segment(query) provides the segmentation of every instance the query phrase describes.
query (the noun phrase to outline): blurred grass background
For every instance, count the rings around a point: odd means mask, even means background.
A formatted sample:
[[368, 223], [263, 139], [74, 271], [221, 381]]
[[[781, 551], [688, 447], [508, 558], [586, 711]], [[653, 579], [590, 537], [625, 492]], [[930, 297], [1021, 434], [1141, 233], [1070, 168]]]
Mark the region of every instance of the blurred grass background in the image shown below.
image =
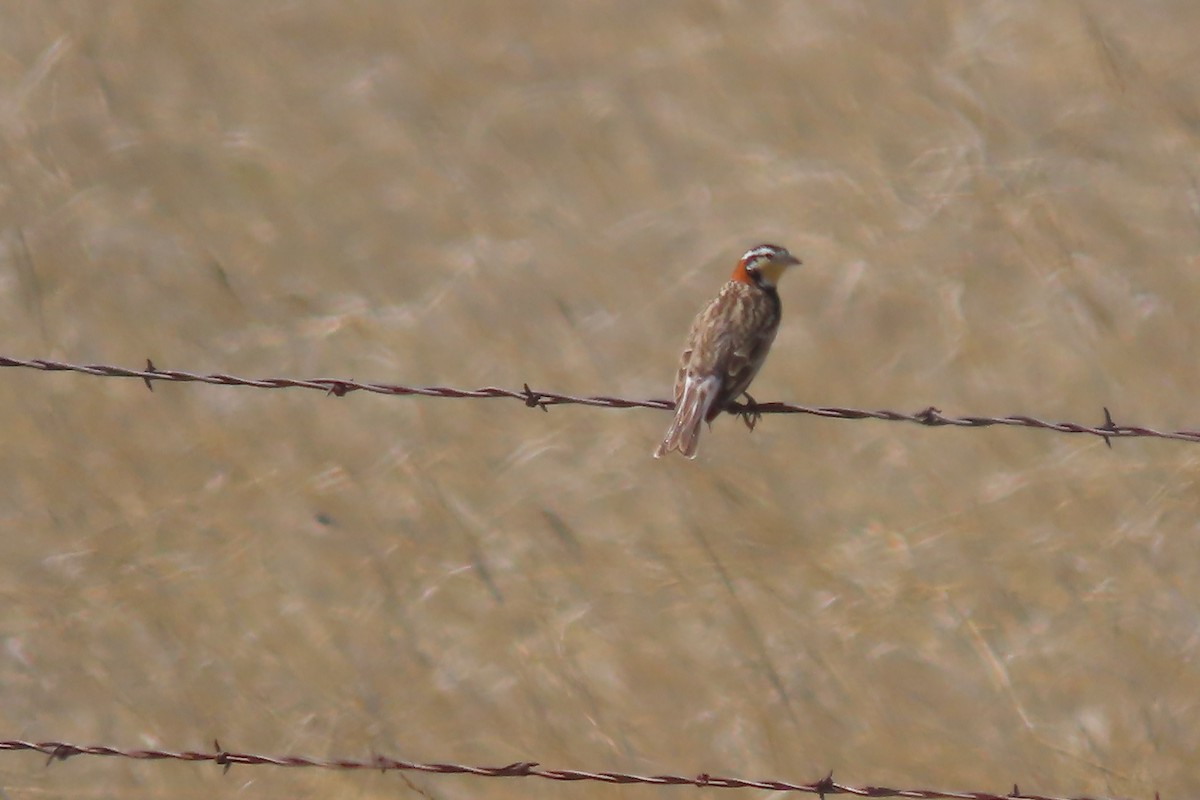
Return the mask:
[[[667, 397], [687, 325], [750, 244], [777, 240], [806, 259], [781, 285], [785, 323], [755, 390], [757, 399], [1101, 422], [1104, 404], [1123, 422], [1173, 428], [1199, 425], [1196, 312], [1200, 305], [1200, 6], [1193, 3], [440, 3], [117, 2], [12, 5], [0, 25], [0, 302], [6, 354], [241, 374], [536, 388], [645, 397]], [[1020, 430], [964, 431], [770, 416], [751, 434], [728, 417], [716, 423], [695, 462], [649, 458], [669, 415], [566, 407], [541, 415], [512, 404], [161, 385], [9, 370], [1, 373], [0, 737], [189, 748], [368, 757], [714, 774], [950, 788], [1177, 797], [1198, 793], [1200, 447], [1150, 440], [1102, 441]], [[264, 798], [414, 794], [397, 776], [74, 759], [47, 769], [36, 755], [0, 757], [5, 797], [205, 797], [235, 788]], [[410, 784], [433, 798], [716, 795], [715, 791], [414, 776]]]

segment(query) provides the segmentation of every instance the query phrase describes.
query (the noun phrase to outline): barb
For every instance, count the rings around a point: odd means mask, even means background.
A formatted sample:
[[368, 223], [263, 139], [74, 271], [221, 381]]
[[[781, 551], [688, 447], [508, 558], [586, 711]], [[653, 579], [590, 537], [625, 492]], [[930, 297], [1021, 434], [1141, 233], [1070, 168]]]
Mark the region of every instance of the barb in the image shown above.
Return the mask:
[[[674, 410], [674, 402], [661, 399], [642, 400], [608, 396], [579, 396], [531, 389], [527, 383], [519, 390], [490, 387], [468, 390], [442, 386], [417, 387], [341, 379], [244, 378], [221, 373], [205, 374], [161, 369], [148, 360], [145, 370], [137, 370], [102, 364], [81, 365], [42, 359], [23, 360], [0, 356], [0, 367], [23, 368], [51, 372], [73, 372], [97, 377], [130, 378], [142, 381], [151, 389], [154, 381], [187, 382], [265, 389], [301, 388], [315, 390], [338, 397], [357, 391], [396, 396], [417, 396], [435, 398], [483, 399], [504, 398], [520, 401], [523, 405], [545, 411], [555, 405], [579, 405], [609, 408], [644, 408], [660, 410]], [[1113, 438], [1154, 438], [1200, 443], [1200, 430], [1159, 430], [1142, 426], [1116, 424], [1108, 410], [1104, 409], [1105, 422], [1097, 426], [1044, 420], [1025, 415], [989, 416], [947, 416], [938, 408], [931, 406], [913, 413], [826, 406], [809, 406], [780, 402], [756, 403], [732, 403], [728, 411], [750, 420], [764, 414], [804, 414], [832, 419], [906, 422], [931, 427], [980, 428], [994, 426], [1024, 427], [1069, 434], [1083, 434], [1099, 437], [1110, 445]]]
[[795, 783], [777, 780], [756, 780], [701, 774], [692, 777], [666, 774], [646, 776], [617, 772], [541, 768], [536, 761], [522, 761], [500, 766], [478, 766], [450, 763], [425, 763], [405, 761], [379, 755], [367, 760], [345, 759], [323, 759], [292, 755], [266, 755], [226, 751], [215, 740], [213, 752], [142, 749], [129, 750], [103, 745], [86, 746], [57, 741], [35, 742], [20, 740], [0, 740], [0, 751], [31, 751], [47, 755], [48, 763], [77, 756], [101, 756], [140, 760], [169, 760], [191, 762], [212, 762], [227, 772], [234, 765], [352, 770], [410, 771], [438, 774], [460, 774], [488, 778], [526, 777], [565, 782], [586, 781], [613, 784], [669, 785], [796, 792], [825, 796], [846, 795], [871, 798], [898, 797], [925, 800], [1102, 800], [1087, 796], [1065, 797], [1023, 793], [1014, 784], [1012, 792], [1003, 795], [978, 791], [950, 791], [931, 789], [908, 789], [878, 786], [852, 786], [835, 782], [830, 774], [820, 780], [809, 783]]

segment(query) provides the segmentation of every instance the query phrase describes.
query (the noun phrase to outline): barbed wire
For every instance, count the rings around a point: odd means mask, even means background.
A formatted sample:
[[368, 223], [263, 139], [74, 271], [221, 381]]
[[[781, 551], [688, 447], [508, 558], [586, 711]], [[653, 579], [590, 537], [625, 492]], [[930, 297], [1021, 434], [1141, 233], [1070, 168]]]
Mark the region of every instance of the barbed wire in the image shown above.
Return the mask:
[[227, 751], [215, 740], [213, 751], [177, 751], [157, 749], [126, 749], [102, 745], [83, 746], [59, 741], [36, 742], [21, 740], [1, 740], [0, 751], [32, 751], [47, 755], [47, 764], [77, 756], [99, 756], [141, 760], [169, 760], [189, 762], [212, 762], [227, 771], [234, 765], [352, 770], [406, 771], [439, 774], [457, 774], [488, 778], [526, 777], [565, 782], [587, 781], [611, 784], [669, 785], [796, 792], [825, 796], [838, 795], [873, 798], [897, 797], [924, 800], [1102, 800], [1085, 794], [1069, 797], [1022, 793], [1014, 783], [1012, 792], [1002, 795], [981, 791], [951, 791], [931, 789], [909, 789], [879, 786], [853, 786], [835, 782], [830, 774], [816, 782], [798, 783], [776, 780], [753, 780], [702, 773], [694, 776], [670, 775], [640, 775], [618, 772], [542, 768], [537, 761], [522, 761], [500, 766], [480, 766], [450, 763], [425, 763], [400, 760], [380, 755], [367, 760], [347, 759], [324, 759], [293, 755], [265, 755]]
[[[581, 396], [531, 389], [527, 383], [519, 390], [489, 387], [471, 390], [440, 386], [408, 386], [343, 379], [246, 378], [221, 373], [203, 374], [158, 368], [148, 359], [145, 369], [131, 369], [105, 364], [74, 364], [44, 359], [17, 359], [0, 355], [0, 367], [23, 368], [51, 372], [71, 372], [100, 377], [140, 379], [152, 390], [154, 381], [187, 382], [265, 389], [297, 388], [315, 390], [339, 397], [357, 391], [396, 396], [415, 396], [449, 399], [515, 399], [527, 406], [545, 411], [555, 405], [579, 405], [610, 408], [644, 408], [670, 411], [674, 409], [674, 401], [659, 399], [643, 400], [610, 396]], [[769, 414], [803, 414], [832, 419], [906, 422], [931, 427], [981, 428], [995, 426], [1024, 427], [1069, 434], [1084, 434], [1102, 438], [1110, 447], [1112, 438], [1154, 438], [1200, 443], [1200, 430], [1159, 430], [1139, 425], [1117, 424], [1105, 407], [1103, 424], [1094, 426], [1071, 422], [1045, 420], [1026, 415], [990, 416], [946, 416], [939, 408], [931, 406], [915, 412], [804, 405], [780, 402], [730, 404], [731, 413], [743, 417], [751, 427], [759, 416]]]
[[[522, 761], [500, 766], [484, 766], [437, 762], [412, 762], [379, 755], [369, 759], [324, 759], [294, 755], [268, 755], [227, 751], [215, 740], [213, 752], [154, 749], [127, 749], [106, 745], [80, 745], [59, 741], [0, 740], [0, 751], [31, 751], [46, 754], [49, 763], [78, 756], [101, 756], [146, 761], [212, 762], [228, 771], [233, 765], [350, 770], [370, 770], [472, 775], [487, 778], [527, 777], [566, 782], [588, 781], [612, 784], [670, 785], [797, 792], [819, 795], [846, 795], [871, 798], [898, 797], [925, 800], [1099, 800], [1085, 795], [1069, 797], [1022, 793], [1015, 783], [1011, 792], [1002, 795], [984, 791], [960, 791], [848, 785], [835, 782], [830, 774], [818, 781], [799, 783], [770, 779], [757, 780], [711, 775], [640, 775], [618, 772], [542, 768], [538, 762]], [[302, 388], [318, 390], [340, 397], [355, 391], [400, 396], [410, 395], [439, 398], [510, 398], [546, 412], [549, 406], [573, 404], [598, 407], [673, 410], [673, 401], [599, 396], [580, 396], [533, 390], [526, 383], [520, 391], [493, 387], [468, 390], [437, 386], [415, 387], [341, 379], [244, 378], [220, 373], [205, 374], [159, 369], [150, 360], [142, 371], [102, 364], [73, 364], [43, 359], [20, 360], [0, 355], [0, 367], [26, 368], [51, 372], [65, 371], [101, 377], [137, 378], [153, 390], [153, 381], [186, 382], [265, 389]], [[1102, 438], [1147, 437], [1200, 442], [1200, 431], [1160, 431], [1139, 426], [1117, 425], [1106, 408], [1103, 426], [1046, 421], [1027, 416], [987, 417], [948, 417], [932, 406], [916, 413], [832, 407], [814, 407], [775, 402], [735, 404], [730, 411], [745, 416], [750, 425], [758, 415], [797, 413], [837, 419], [868, 419], [909, 422], [929, 426], [984, 427], [995, 425], [1029, 427], [1068, 433], [1091, 434]]]

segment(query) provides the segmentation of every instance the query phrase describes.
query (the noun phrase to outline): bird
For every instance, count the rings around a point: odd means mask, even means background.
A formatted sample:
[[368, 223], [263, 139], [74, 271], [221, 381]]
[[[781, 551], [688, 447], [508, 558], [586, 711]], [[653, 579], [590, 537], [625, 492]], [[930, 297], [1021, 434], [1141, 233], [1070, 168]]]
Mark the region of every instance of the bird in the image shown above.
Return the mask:
[[702, 309], [693, 321], [681, 358], [674, 389], [675, 417], [653, 455], [657, 459], [674, 449], [690, 459], [696, 456], [701, 423], [709, 423], [745, 392], [762, 366], [776, 335], [781, 319], [781, 302], [775, 286], [785, 269], [803, 263], [782, 246], [761, 244], [747, 250], [737, 263], [730, 279], [715, 298]]

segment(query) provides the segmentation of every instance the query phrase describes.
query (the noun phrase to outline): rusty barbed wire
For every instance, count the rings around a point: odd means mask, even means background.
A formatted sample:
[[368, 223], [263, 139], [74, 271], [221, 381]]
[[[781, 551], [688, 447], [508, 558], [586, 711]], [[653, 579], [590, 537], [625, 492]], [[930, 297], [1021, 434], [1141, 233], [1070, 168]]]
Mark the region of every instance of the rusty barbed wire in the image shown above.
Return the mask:
[[[480, 399], [508, 398], [518, 400], [528, 407], [546, 410], [555, 405], [579, 405], [610, 408], [640, 408], [674, 410], [674, 401], [659, 399], [642, 400], [609, 396], [580, 396], [532, 389], [526, 383], [521, 390], [487, 387], [471, 390], [440, 386], [408, 386], [343, 379], [246, 378], [221, 373], [203, 374], [158, 368], [148, 359], [145, 369], [131, 369], [105, 364], [74, 364], [44, 359], [17, 359], [0, 355], [0, 367], [23, 368], [51, 372], [71, 372], [100, 377], [141, 379], [152, 391], [154, 381], [203, 383], [212, 385], [270, 389], [298, 388], [316, 390], [339, 397], [358, 391], [397, 396], [418, 396], [435, 398]], [[1138, 425], [1120, 425], [1115, 423], [1107, 408], [1103, 408], [1104, 423], [1096, 426], [1064, 421], [1049, 421], [1026, 415], [990, 416], [947, 416], [939, 408], [931, 406], [915, 412], [804, 405], [780, 402], [733, 404], [730, 411], [746, 418], [748, 423], [761, 414], [803, 414], [832, 419], [907, 422], [929, 427], [981, 428], [995, 426], [1023, 427], [1069, 434], [1085, 434], [1101, 438], [1110, 445], [1113, 438], [1154, 438], [1200, 443], [1200, 430], [1159, 430]]]
[[371, 770], [470, 775], [485, 778], [526, 777], [565, 782], [587, 781], [611, 784], [667, 785], [794, 792], [813, 794], [822, 798], [833, 795], [874, 798], [897, 797], [924, 800], [1103, 800], [1098, 797], [1079, 795], [1069, 797], [1024, 793], [1014, 784], [1012, 791], [1002, 795], [984, 791], [952, 791], [932, 789], [909, 789], [879, 786], [853, 786], [835, 782], [830, 774], [816, 782], [800, 783], [769, 779], [759, 780], [725, 777], [703, 773], [693, 776], [671, 775], [640, 775], [618, 772], [543, 768], [536, 761], [522, 761], [500, 766], [480, 766], [442, 762], [426, 763], [406, 761], [380, 755], [366, 760], [350, 759], [325, 759], [293, 755], [267, 755], [226, 751], [215, 739], [213, 751], [177, 751], [158, 749], [126, 749], [103, 745], [79, 745], [58, 741], [36, 742], [21, 740], [0, 740], [0, 751], [33, 751], [47, 756], [47, 764], [77, 756], [99, 756], [141, 760], [168, 760], [190, 762], [211, 762], [227, 771], [235, 765], [344, 770]]

